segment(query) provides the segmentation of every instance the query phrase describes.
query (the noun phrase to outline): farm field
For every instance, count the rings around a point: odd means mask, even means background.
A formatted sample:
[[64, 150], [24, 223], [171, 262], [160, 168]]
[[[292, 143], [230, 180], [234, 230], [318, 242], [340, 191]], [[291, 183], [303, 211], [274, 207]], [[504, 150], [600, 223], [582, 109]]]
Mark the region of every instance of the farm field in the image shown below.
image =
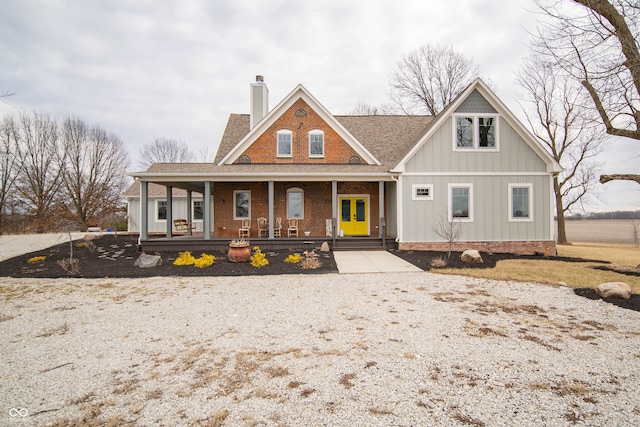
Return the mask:
[[[572, 220], [566, 222], [567, 239], [571, 242], [587, 242], [606, 243], [625, 244], [634, 245], [634, 220]], [[635, 225], [640, 233], [640, 220], [635, 220]], [[556, 225], [556, 234], [557, 232], [557, 223]]]

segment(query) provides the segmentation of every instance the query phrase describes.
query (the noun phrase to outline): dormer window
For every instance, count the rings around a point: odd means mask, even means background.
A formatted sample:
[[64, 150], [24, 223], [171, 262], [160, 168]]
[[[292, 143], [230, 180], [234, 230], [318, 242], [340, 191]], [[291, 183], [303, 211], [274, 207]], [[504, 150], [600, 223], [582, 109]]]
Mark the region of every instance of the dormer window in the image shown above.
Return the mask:
[[277, 157], [292, 157], [292, 131], [288, 130], [279, 130], [277, 133]]
[[313, 130], [309, 132], [309, 157], [316, 158], [320, 158], [324, 157], [324, 132], [320, 130]]
[[454, 150], [498, 150], [498, 117], [494, 115], [493, 116], [485, 115], [455, 115], [453, 118], [454, 144]]

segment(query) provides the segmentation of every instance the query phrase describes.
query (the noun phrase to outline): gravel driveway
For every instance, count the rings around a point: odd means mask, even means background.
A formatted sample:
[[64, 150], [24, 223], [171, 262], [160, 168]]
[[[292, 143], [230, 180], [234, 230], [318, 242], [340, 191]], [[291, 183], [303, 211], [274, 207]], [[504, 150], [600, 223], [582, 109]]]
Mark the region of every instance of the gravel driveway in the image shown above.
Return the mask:
[[571, 289], [422, 273], [372, 273], [344, 275], [120, 279], [0, 279], [1, 300], [0, 311], [0, 379], [1, 425], [160, 425], [296, 426], [301, 425], [470, 425], [475, 426], [640, 425], [640, 313], [575, 296]]

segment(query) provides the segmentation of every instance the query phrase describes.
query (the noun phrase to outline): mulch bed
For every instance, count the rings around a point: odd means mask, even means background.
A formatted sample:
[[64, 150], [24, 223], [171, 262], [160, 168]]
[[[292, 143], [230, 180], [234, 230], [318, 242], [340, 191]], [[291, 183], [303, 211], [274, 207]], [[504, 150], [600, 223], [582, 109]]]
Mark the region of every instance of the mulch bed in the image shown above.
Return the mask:
[[[165, 276], [201, 277], [206, 276], [230, 276], [337, 273], [338, 271], [332, 252], [320, 254], [320, 267], [315, 269], [304, 269], [298, 264], [285, 263], [284, 259], [289, 255], [288, 251], [274, 252], [266, 251], [269, 265], [256, 269], [249, 263], [234, 263], [229, 261], [225, 253], [215, 251], [209, 254], [215, 255], [216, 260], [212, 266], [205, 268], [197, 268], [193, 266], [176, 266], [172, 264], [179, 254], [174, 252], [157, 253], [162, 257], [163, 265], [150, 268], [140, 268], [133, 265], [140, 254], [137, 245], [138, 235], [104, 235], [90, 242], [89, 247], [77, 247], [82, 240], [73, 241], [73, 257], [79, 261], [77, 274], [70, 273], [61, 267], [58, 262], [69, 258], [71, 246], [69, 242], [0, 262], [0, 276], [22, 278], [103, 278], [107, 277], [126, 278]], [[453, 252], [447, 263], [446, 268], [494, 268], [498, 261], [508, 259], [520, 259], [555, 260], [569, 262], [587, 262], [608, 264], [602, 261], [562, 257], [546, 257], [538, 255], [520, 255], [504, 253], [482, 253], [483, 264], [465, 264], [460, 259], [460, 252]], [[392, 253], [426, 271], [432, 270], [431, 259], [446, 257], [446, 253], [430, 251], [392, 251]], [[620, 300], [610, 299], [605, 301], [630, 310], [640, 311], [640, 295], [633, 294], [631, 300]], [[591, 299], [600, 299], [593, 289], [575, 289], [576, 294]], [[46, 256], [44, 262], [30, 264], [27, 260], [37, 256]], [[304, 249], [293, 251], [302, 253]], [[193, 253], [197, 257], [201, 254]]]
[[[87, 278], [102, 278], [106, 277], [123, 278], [166, 276], [226, 276], [337, 273], [337, 267], [332, 253], [319, 253], [320, 268], [304, 269], [298, 264], [285, 263], [284, 259], [289, 255], [289, 251], [279, 252], [264, 251], [269, 264], [259, 268], [253, 267], [249, 262], [235, 263], [229, 261], [226, 254], [218, 251], [208, 252], [216, 257], [214, 265], [204, 268], [197, 268], [193, 266], [176, 266], [172, 263], [180, 255], [176, 252], [153, 253], [162, 256], [162, 266], [142, 268], [133, 265], [140, 255], [137, 244], [138, 235], [104, 235], [90, 242], [89, 247], [78, 247], [82, 240], [73, 241], [73, 257], [79, 261], [79, 274], [73, 274], [66, 271], [59, 265], [57, 261], [69, 259], [71, 246], [69, 242], [0, 262], [0, 276], [22, 278], [64, 278], [68, 277]], [[36, 256], [46, 256], [45, 262], [30, 264], [27, 260]], [[193, 253], [194, 257], [199, 257], [201, 253]], [[304, 249], [294, 251], [302, 253]]]

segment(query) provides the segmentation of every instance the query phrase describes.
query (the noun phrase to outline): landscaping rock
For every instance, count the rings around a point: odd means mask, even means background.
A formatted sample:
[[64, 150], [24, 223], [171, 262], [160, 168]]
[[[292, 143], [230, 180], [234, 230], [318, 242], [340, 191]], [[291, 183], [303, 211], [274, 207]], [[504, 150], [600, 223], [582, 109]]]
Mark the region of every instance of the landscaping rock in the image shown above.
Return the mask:
[[322, 252], [329, 252], [330, 250], [328, 242], [324, 241], [321, 245], [320, 250]]
[[460, 259], [464, 262], [466, 263], [475, 264], [482, 264], [483, 262], [482, 258], [478, 250], [465, 250], [461, 255]]
[[623, 282], [609, 282], [600, 284], [595, 288], [596, 293], [603, 298], [614, 298], [631, 299], [631, 286]]
[[86, 234], [88, 235], [84, 235], [83, 240], [86, 241], [90, 241], [94, 240], [99, 236], [95, 234]]
[[145, 268], [154, 267], [162, 265], [162, 261], [161, 256], [157, 255], [151, 255], [142, 253], [133, 265], [141, 268]]

